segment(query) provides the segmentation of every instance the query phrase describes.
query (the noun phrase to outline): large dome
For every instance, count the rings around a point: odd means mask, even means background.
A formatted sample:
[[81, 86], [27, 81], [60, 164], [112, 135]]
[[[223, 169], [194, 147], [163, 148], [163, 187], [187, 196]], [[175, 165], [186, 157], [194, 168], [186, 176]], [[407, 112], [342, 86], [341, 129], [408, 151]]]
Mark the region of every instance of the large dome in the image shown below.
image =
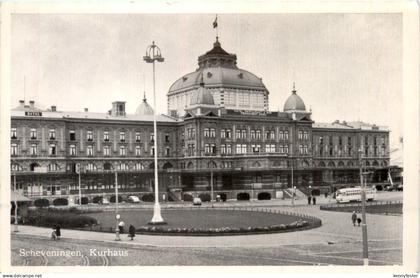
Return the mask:
[[154, 111], [152, 107], [147, 103], [146, 97], [144, 97], [143, 101], [137, 108], [135, 114], [136, 115], [144, 116], [145, 115], [153, 115], [154, 113]]
[[220, 106], [226, 109], [257, 111], [264, 111], [268, 109], [268, 91], [263, 83], [261, 78], [246, 70], [238, 68], [236, 55], [225, 51], [216, 37], [213, 48], [202, 55], [198, 57], [198, 69], [183, 76], [174, 82], [169, 89], [167, 94], [168, 98], [168, 112], [183, 115], [185, 108], [197, 102], [201, 96], [193, 96], [199, 92], [203, 92], [199, 88], [202, 81], [205, 83], [205, 87], [209, 95], [211, 94], [213, 101], [209, 98], [200, 100], [209, 103], [213, 102], [215, 106]]
[[198, 59], [199, 68], [194, 72], [188, 73], [173, 83], [169, 90], [168, 94], [199, 87], [201, 74], [202, 74], [207, 87], [211, 87], [230, 86], [240, 88], [263, 90], [267, 90], [261, 79], [255, 75], [247, 71], [237, 67], [237, 58], [235, 54], [230, 54], [223, 49], [217, 38], [212, 49], [201, 56]]
[[304, 103], [302, 99], [296, 93], [295, 87], [294, 89], [293, 87], [292, 95], [289, 96], [284, 105], [283, 111], [285, 112], [290, 111], [306, 111], [306, 108]]
[[210, 87], [231, 86], [239, 88], [264, 90], [266, 89], [260, 78], [253, 74], [245, 70], [219, 67], [215, 67], [213, 68], [206, 68], [200, 69], [196, 71], [185, 75], [181, 78], [176, 81], [169, 89], [169, 93], [183, 91], [191, 88], [198, 87], [200, 83], [200, 75], [203, 74], [206, 87]]

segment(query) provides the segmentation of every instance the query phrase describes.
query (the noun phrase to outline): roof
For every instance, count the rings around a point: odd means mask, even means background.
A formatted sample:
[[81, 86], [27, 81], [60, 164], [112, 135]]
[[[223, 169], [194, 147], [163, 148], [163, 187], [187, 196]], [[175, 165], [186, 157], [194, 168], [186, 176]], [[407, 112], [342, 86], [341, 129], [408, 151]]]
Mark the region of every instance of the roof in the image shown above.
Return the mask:
[[[22, 117], [36, 119], [50, 118], [53, 119], [84, 119], [107, 120], [113, 120], [117, 121], [121, 120], [128, 121], [153, 121], [153, 115], [142, 115], [128, 114], [125, 116], [112, 116], [108, 113], [85, 112], [83, 111], [80, 112], [76, 111], [59, 111], [55, 112], [49, 111], [41, 111], [42, 116], [26, 116], [25, 111], [15, 110], [11, 110], [11, 117]], [[177, 120], [167, 115], [162, 114], [156, 116], [157, 122], [175, 122]]]
[[142, 103], [138, 106], [136, 110], [135, 115], [139, 116], [152, 115], [154, 114], [154, 110], [153, 109], [147, 102], [146, 98], [144, 98]]
[[208, 68], [205, 68], [186, 74], [173, 83], [169, 90], [168, 95], [175, 92], [198, 88], [200, 81], [200, 75], [203, 75], [204, 81], [207, 87], [232, 87], [246, 89], [254, 89], [263, 91], [267, 90], [261, 79], [255, 75], [245, 70], [237, 68], [212, 67]]
[[384, 131], [388, 131], [388, 128], [384, 126], [378, 126], [374, 124], [371, 124], [359, 121], [348, 122], [344, 121], [341, 122], [337, 120], [331, 123], [315, 123], [313, 124], [313, 128], [338, 129], [359, 130], [371, 130]]
[[285, 103], [283, 109], [283, 111], [306, 111], [306, 108], [304, 103], [300, 96], [299, 97], [296, 93], [296, 90], [293, 89], [292, 93], [288, 98]]
[[214, 100], [212, 95], [204, 86], [203, 77], [201, 74], [201, 79], [200, 86], [197, 90], [196, 92], [191, 95], [190, 105], [214, 105]]

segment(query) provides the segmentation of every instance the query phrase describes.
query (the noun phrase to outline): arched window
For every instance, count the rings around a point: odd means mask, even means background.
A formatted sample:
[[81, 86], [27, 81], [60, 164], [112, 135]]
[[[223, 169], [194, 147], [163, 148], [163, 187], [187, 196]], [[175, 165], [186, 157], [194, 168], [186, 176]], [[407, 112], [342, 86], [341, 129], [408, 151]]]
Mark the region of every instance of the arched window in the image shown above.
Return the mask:
[[208, 162], [208, 168], [217, 168], [217, 164], [213, 161], [209, 161], [211, 162]]
[[122, 171], [126, 171], [129, 170], [128, 164], [127, 164], [123, 162], [119, 164], [118, 163], [117, 169]]
[[39, 165], [39, 164], [35, 162], [31, 164], [30, 165], [30, 171], [34, 171], [35, 168], [40, 166]]
[[253, 168], [260, 168], [261, 166], [261, 164], [257, 161], [255, 161], [252, 165]]
[[303, 162], [302, 160], [302, 167], [309, 167], [310, 166], [308, 161], [304, 160]]
[[171, 163], [167, 162], [163, 165], [162, 169], [163, 168], [164, 169], [168, 169], [173, 168], [173, 165]]
[[191, 162], [190, 161], [187, 165], [187, 169], [193, 169], [194, 168], [194, 164]]
[[144, 165], [141, 163], [136, 163], [135, 166], [135, 170], [144, 170]]
[[96, 171], [97, 169], [96, 165], [93, 163], [88, 163], [86, 166], [86, 171]]
[[48, 171], [50, 172], [59, 171], [59, 167], [58, 164], [54, 163], [52, 163], [48, 165]]
[[326, 167], [326, 166], [325, 162], [321, 161], [319, 164], [319, 167]]
[[352, 161], [348, 161], [347, 166], [354, 166], [353, 162]]
[[14, 172], [22, 171], [23, 170], [21, 166], [22, 165], [20, 165], [16, 163], [12, 163], [11, 166], [11, 171]]
[[330, 161], [329, 163], [328, 161], [328, 167], [335, 167], [335, 166], [334, 162]]
[[343, 161], [339, 161], [338, 163], [338, 167], [344, 167], [345, 165]]

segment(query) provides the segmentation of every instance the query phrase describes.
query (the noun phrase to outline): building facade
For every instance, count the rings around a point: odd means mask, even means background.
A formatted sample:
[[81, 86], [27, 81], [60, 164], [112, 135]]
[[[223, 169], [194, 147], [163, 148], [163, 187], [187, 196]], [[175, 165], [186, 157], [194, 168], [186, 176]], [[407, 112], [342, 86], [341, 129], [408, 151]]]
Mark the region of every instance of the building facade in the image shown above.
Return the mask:
[[[268, 111], [268, 93], [260, 78], [236, 67], [236, 55], [230, 54], [222, 49], [217, 39], [212, 50], [199, 57], [199, 70], [181, 78], [172, 85], [168, 93], [168, 115], [157, 115], [157, 138], [153, 133], [153, 111], [145, 97], [133, 115], [125, 112], [125, 102], [113, 101], [111, 110], [105, 113], [59, 111], [55, 106], [44, 110], [37, 108], [33, 100], [27, 106], [22, 100], [19, 106], [12, 110], [11, 127], [11, 169], [21, 193], [31, 198], [76, 198], [80, 187], [84, 196], [91, 198], [98, 196], [107, 197], [115, 193], [115, 172], [118, 172], [118, 186], [121, 194], [142, 196], [153, 192], [154, 177], [153, 172], [153, 140], [157, 139], [158, 151], [159, 185], [162, 199], [180, 200], [185, 193], [195, 196], [212, 188], [215, 194], [223, 194], [230, 198], [234, 198], [241, 193], [249, 194], [251, 198], [257, 198], [260, 193], [269, 194], [272, 198], [281, 197], [292, 185], [303, 190], [325, 186], [347, 186], [359, 183], [359, 150], [361, 150], [363, 167], [378, 173], [389, 166], [389, 131], [385, 128], [361, 122], [351, 122], [315, 123], [294, 87], [281, 112]], [[381, 173], [369, 176], [370, 182], [379, 182], [385, 179]], [[76, 165], [80, 165], [81, 173], [76, 173]]]

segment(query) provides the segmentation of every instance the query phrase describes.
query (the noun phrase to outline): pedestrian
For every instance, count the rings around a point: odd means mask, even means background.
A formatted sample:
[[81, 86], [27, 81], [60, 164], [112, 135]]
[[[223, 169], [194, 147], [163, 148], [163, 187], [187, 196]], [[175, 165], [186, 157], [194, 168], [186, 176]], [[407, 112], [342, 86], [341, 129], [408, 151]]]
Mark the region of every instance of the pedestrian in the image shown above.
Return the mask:
[[60, 224], [56, 224], [55, 229], [56, 235], [58, 240], [60, 239], [61, 235], [61, 228]]
[[118, 225], [120, 235], [121, 234], [125, 233], [124, 232], [124, 229], [125, 223], [121, 220]]
[[362, 219], [360, 217], [358, 218], [357, 219], [358, 226], [360, 226], [360, 224], [362, 221]]
[[324, 194], [325, 198], [328, 198], [328, 192], [325, 192]]
[[354, 227], [356, 224], [357, 218], [358, 218], [356, 213], [354, 210], [351, 217], [351, 219]]
[[308, 202], [308, 205], [312, 204], [311, 203], [312, 196], [310, 195], [309, 194], [307, 198]]
[[316, 198], [317, 197], [313, 196], [312, 201], [313, 205], [316, 205]]
[[128, 235], [131, 239], [132, 241], [135, 236], [135, 227], [132, 225], [130, 225], [129, 228], [129, 235]]

